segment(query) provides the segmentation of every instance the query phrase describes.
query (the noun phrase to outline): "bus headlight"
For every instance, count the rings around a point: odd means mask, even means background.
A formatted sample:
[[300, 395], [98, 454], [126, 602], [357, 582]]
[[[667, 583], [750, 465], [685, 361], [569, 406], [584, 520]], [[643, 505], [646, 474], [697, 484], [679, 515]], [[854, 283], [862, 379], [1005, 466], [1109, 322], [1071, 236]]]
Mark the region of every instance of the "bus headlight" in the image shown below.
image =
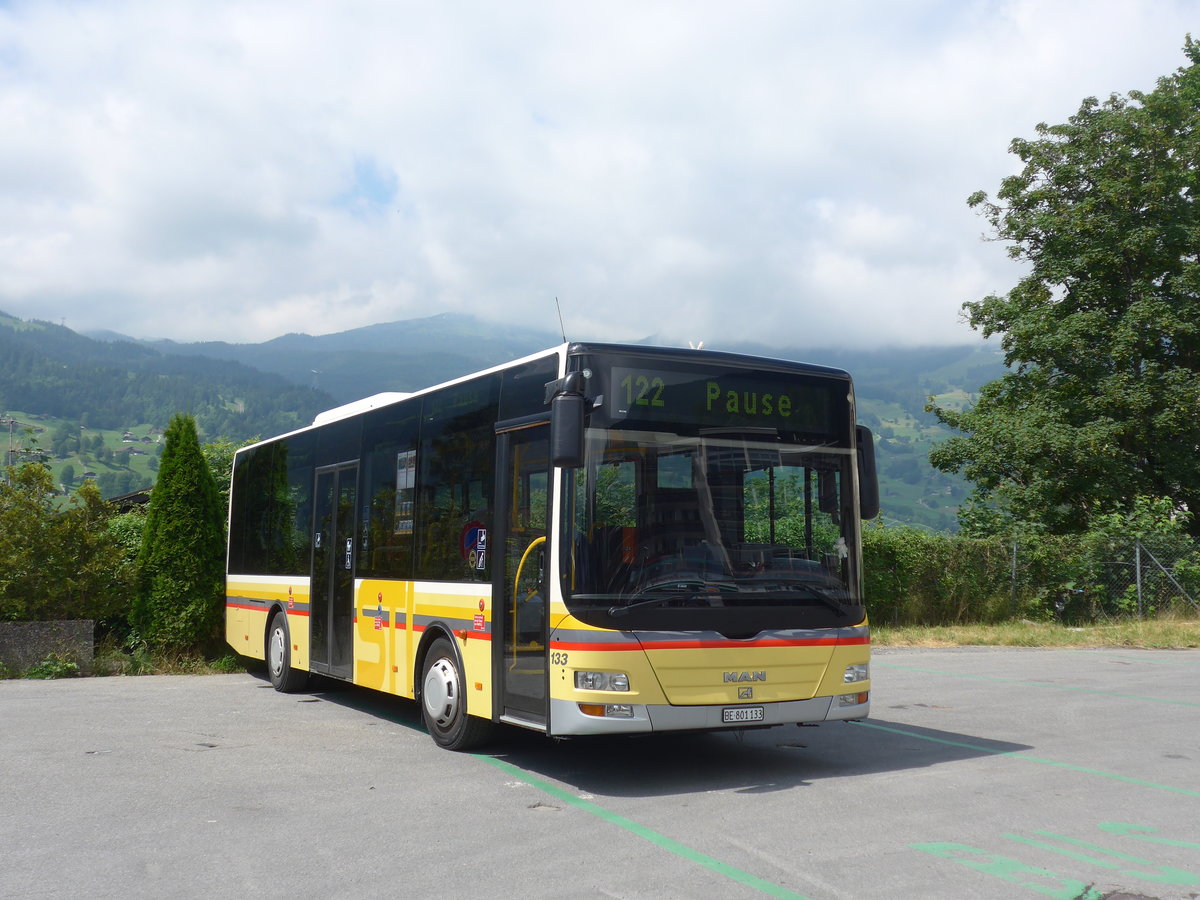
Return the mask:
[[579, 690], [610, 691], [629, 692], [629, 687], [628, 675], [624, 673], [588, 671], [575, 671], [575, 688]]
[[849, 684], [865, 681], [869, 679], [869, 663], [848, 665], [844, 672], [844, 683]]

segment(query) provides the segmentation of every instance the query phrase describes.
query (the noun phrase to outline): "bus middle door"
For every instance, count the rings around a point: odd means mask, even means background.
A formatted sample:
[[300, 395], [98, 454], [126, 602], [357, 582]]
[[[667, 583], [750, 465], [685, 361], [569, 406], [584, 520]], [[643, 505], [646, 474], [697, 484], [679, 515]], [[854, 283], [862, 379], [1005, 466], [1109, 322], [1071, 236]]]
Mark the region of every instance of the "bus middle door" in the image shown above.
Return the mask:
[[353, 630], [354, 609], [355, 517], [358, 469], [356, 464], [320, 468], [316, 473], [310, 615], [312, 670], [342, 679], [351, 679], [353, 672]]
[[500, 631], [502, 652], [495, 657], [496, 683], [499, 687], [499, 716], [537, 727], [544, 727], [548, 719], [547, 620], [548, 503], [550, 482], [549, 465], [549, 425], [542, 423], [499, 433], [497, 444], [498, 543], [492, 545], [503, 553], [503, 562], [495, 567], [494, 597], [503, 598], [493, 630]]

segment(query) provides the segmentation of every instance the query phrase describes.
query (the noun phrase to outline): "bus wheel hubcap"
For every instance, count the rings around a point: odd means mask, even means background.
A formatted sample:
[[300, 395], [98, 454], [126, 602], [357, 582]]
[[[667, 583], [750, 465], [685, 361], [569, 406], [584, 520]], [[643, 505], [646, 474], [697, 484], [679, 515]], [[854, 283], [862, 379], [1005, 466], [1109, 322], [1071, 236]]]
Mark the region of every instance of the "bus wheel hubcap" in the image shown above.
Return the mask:
[[457, 672], [452, 664], [443, 658], [436, 661], [427, 672], [423, 687], [423, 699], [424, 707], [429, 718], [441, 728], [446, 728], [453, 722], [457, 714], [459, 693]]
[[277, 629], [272, 633], [271, 648], [271, 669], [277, 675], [282, 673], [284, 652], [284, 642], [282, 630]]

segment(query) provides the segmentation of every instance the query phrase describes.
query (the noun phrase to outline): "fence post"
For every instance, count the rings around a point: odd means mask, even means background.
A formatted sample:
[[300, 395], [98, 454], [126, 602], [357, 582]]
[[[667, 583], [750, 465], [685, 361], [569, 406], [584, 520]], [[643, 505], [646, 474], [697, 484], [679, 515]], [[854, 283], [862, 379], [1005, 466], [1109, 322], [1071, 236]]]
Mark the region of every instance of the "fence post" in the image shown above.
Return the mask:
[[1143, 600], [1142, 583], [1141, 560], [1141, 553], [1142, 547], [1140, 539], [1135, 539], [1135, 573], [1137, 596], [1137, 613], [1139, 618], [1143, 618]]
[[1017, 611], [1017, 540], [1012, 541], [1012, 561], [1011, 580], [1010, 603], [1010, 616], [1015, 616]]
[[1185, 599], [1200, 612], [1200, 605], [1186, 592], [1168, 569], [1154, 556], [1153, 552], [1147, 548], [1147, 553], [1152, 561], [1158, 568], [1170, 581]]

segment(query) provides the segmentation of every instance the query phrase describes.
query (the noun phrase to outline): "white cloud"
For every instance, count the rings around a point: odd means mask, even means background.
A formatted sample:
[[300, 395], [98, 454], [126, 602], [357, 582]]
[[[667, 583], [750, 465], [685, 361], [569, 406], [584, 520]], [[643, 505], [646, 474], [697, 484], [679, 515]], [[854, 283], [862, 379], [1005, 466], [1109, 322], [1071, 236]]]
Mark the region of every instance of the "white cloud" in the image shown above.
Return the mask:
[[1183, 62], [1180, 48], [1200, 2], [1137, 4], [1075, 0], [802, 4], [772, 0], [744, 3], [348, 3], [331, 6], [261, 2], [16, 2], [0, 10], [0, 309], [16, 315], [178, 339], [264, 340], [287, 330], [321, 333], [452, 309], [554, 329], [558, 295], [571, 337], [779, 340], [808, 343], [948, 342], [972, 339], [958, 317], [961, 303], [1010, 286], [1015, 274], [1001, 247], [978, 240], [984, 224], [964, 204], [973, 189], [993, 190], [1014, 165], [1006, 145], [1041, 121], [1063, 121], [1087, 95], [1146, 88]]

